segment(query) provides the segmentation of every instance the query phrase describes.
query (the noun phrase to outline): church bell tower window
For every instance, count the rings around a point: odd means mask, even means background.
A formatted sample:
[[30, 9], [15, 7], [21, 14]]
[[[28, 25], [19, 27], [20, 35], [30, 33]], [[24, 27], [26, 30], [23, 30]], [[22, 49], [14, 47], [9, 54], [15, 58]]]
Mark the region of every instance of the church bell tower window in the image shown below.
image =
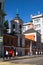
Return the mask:
[[15, 28], [15, 24], [13, 24], [13, 28]]
[[22, 33], [21, 28], [22, 30], [22, 26], [20, 24], [19, 28], [20, 26], [20, 35]]
[[20, 30], [22, 28], [21, 24], [20, 26]]

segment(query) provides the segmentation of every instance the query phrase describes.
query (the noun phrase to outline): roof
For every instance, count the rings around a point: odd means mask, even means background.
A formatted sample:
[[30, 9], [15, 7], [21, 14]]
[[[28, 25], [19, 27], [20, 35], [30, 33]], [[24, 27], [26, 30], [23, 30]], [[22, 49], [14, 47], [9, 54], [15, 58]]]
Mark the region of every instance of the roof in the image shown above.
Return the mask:
[[19, 16], [19, 14], [16, 14], [16, 16], [13, 20], [13, 21], [18, 20], [20, 20], [18, 21], [22, 23], [23, 21]]
[[26, 22], [28, 23], [23, 23], [23, 26], [29, 25], [34, 23], [30, 22]]
[[32, 16], [32, 19], [43, 17], [43, 14], [37, 14], [39, 15]]
[[41, 34], [35, 30], [33, 28], [31, 29], [30, 29], [24, 32], [24, 34], [28, 33], [32, 33], [35, 32]]
[[16, 17], [13, 19], [18, 20], [20, 19], [19, 14], [16, 14]]

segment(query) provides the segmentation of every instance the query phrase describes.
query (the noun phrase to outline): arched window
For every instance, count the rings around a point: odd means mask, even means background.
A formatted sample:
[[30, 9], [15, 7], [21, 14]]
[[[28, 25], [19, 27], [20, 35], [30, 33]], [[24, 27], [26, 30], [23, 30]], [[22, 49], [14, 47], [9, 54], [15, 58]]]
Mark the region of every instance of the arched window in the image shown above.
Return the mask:
[[22, 32], [22, 26], [21, 25], [19, 26], [20, 30], [20, 35]]
[[22, 28], [21, 24], [20, 27], [19, 25], [20, 29]]
[[15, 28], [15, 24], [13, 24], [13, 28]]

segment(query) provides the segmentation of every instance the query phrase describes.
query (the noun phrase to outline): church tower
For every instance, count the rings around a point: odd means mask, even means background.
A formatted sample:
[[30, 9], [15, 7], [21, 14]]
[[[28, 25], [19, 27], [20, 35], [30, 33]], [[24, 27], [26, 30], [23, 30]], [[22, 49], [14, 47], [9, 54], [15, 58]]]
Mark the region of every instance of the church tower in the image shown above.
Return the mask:
[[18, 41], [17, 45], [18, 49], [17, 47], [16, 51], [21, 52], [22, 52], [22, 55], [24, 55], [24, 50], [21, 48], [19, 47], [24, 47], [25, 45], [24, 46], [25, 41], [24, 43], [25, 39], [24, 41], [24, 34], [23, 36], [22, 32], [23, 20], [20, 18], [18, 12], [15, 17], [11, 22], [11, 29], [14, 35], [15, 35], [19, 38], [17, 39]]
[[19, 14], [16, 14], [16, 17], [12, 20], [11, 25], [12, 31], [16, 33], [17, 34], [22, 34], [22, 29], [23, 21], [19, 16]]
[[4, 35], [3, 34], [3, 26], [5, 13], [4, 10], [5, 0], [0, 0], [0, 36]]

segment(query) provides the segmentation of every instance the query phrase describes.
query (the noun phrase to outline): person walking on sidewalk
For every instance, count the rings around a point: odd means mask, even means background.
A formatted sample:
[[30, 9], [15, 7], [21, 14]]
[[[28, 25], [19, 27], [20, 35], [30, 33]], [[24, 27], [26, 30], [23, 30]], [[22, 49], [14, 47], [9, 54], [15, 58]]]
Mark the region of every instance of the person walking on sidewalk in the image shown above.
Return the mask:
[[8, 59], [8, 50], [6, 50], [5, 55], [6, 59]]
[[12, 51], [12, 56], [14, 59], [14, 54], [15, 56], [13, 49]]
[[36, 52], [36, 56], [38, 54], [37, 50]]
[[18, 56], [18, 52], [16, 50], [16, 56]]

